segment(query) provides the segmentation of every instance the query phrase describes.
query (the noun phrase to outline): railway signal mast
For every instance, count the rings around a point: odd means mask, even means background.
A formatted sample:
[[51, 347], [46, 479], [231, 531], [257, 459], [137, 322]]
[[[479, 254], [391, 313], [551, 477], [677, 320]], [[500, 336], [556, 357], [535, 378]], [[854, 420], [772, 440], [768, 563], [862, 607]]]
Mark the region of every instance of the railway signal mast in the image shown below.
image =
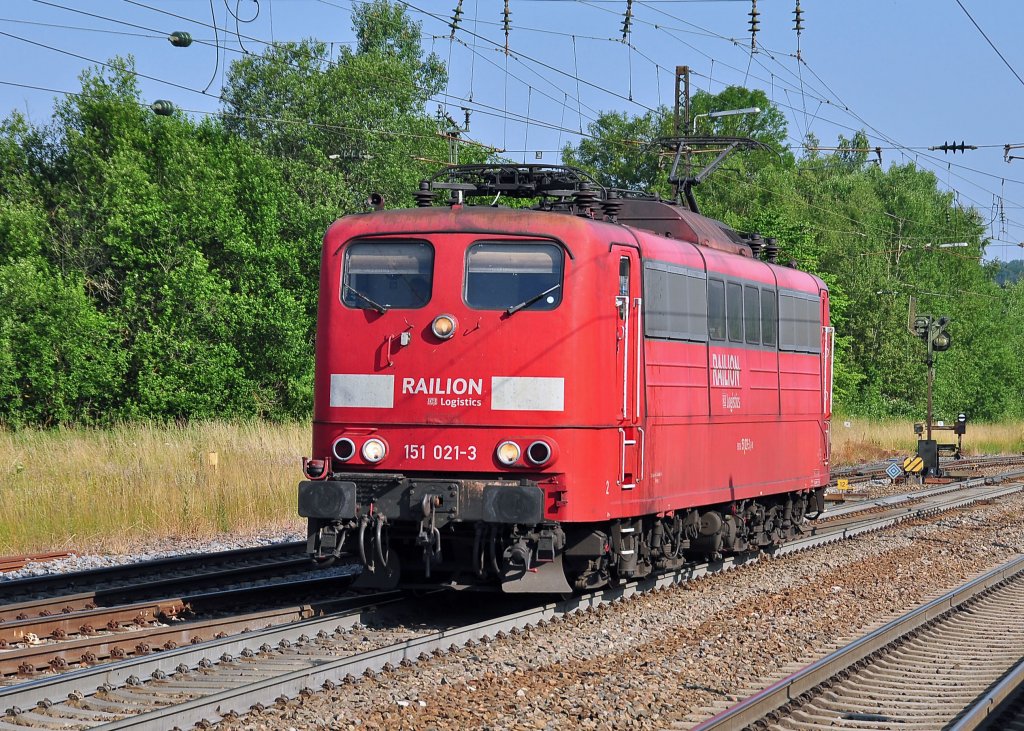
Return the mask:
[[[925, 362], [927, 366], [927, 408], [925, 430], [921, 430], [917, 424], [915, 430], [919, 435], [926, 430], [925, 439], [918, 440], [918, 454], [925, 462], [925, 474], [940, 475], [939, 462], [940, 446], [945, 449], [951, 449], [954, 454], [959, 454], [958, 445], [938, 445], [933, 438], [933, 429], [948, 429], [953, 427], [933, 426], [933, 393], [935, 353], [947, 351], [951, 344], [951, 337], [947, 330], [951, 318], [944, 316], [935, 317], [931, 315], [914, 315], [914, 298], [910, 298], [908, 325], [909, 332], [924, 341], [927, 347], [927, 356]], [[962, 437], [966, 416], [962, 414], [958, 417], [957, 425], [961, 428], [956, 433]]]

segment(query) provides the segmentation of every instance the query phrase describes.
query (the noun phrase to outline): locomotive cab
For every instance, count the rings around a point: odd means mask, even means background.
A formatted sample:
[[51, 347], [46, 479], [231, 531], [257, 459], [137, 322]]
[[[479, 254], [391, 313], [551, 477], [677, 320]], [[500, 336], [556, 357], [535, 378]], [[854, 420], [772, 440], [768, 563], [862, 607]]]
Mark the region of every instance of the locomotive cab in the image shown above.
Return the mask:
[[[299, 513], [309, 520], [309, 550], [320, 562], [351, 552], [365, 562], [364, 579], [393, 584], [402, 572], [404, 583], [444, 581], [456, 586], [500, 580], [506, 590], [570, 592], [560, 563], [566, 538], [558, 520], [565, 509], [565, 454], [578, 450], [579, 429], [600, 423], [595, 409], [574, 410], [566, 404], [601, 384], [587, 382], [572, 361], [588, 350], [600, 323], [573, 329], [577, 307], [570, 294], [580, 281], [579, 260], [565, 241], [543, 229], [543, 220], [522, 227], [522, 217], [508, 211], [508, 225], [476, 234], [494, 212], [454, 206], [449, 209], [383, 212], [341, 220], [325, 239], [317, 355], [314, 456], [299, 490]], [[383, 227], [397, 232], [381, 236], [368, 230]], [[610, 303], [604, 320], [613, 320], [614, 310]]]

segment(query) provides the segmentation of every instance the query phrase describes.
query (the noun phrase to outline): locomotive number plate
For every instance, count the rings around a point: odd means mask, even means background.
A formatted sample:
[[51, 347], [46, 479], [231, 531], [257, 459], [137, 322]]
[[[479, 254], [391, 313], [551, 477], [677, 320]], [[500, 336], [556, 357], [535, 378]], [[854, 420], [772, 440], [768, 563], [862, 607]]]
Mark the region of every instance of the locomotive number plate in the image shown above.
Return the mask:
[[404, 448], [404, 457], [409, 460], [422, 460], [430, 458], [437, 461], [454, 461], [462, 459], [473, 460], [477, 459], [477, 448], [473, 446], [464, 447], [459, 445], [440, 444], [429, 447], [423, 444], [406, 444]]

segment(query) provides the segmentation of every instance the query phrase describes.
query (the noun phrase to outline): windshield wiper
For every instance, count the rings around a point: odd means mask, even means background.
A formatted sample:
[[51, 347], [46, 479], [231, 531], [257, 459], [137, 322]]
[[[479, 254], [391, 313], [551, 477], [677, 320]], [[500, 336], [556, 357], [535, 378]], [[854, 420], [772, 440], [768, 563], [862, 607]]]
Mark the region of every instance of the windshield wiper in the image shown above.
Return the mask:
[[511, 315], [518, 311], [530, 306], [542, 298], [561, 287], [560, 283], [555, 285], [544, 291], [516, 305], [508, 307], [505, 311], [507, 315]]
[[371, 308], [381, 314], [383, 314], [387, 311], [388, 306], [379, 304], [371, 298], [355, 289], [346, 283], [343, 287], [371, 306]]

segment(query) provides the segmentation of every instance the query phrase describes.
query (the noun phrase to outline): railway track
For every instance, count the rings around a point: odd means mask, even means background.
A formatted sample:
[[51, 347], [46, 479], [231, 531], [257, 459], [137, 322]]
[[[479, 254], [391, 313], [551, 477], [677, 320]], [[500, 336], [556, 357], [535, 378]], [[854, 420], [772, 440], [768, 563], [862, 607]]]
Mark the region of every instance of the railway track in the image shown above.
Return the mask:
[[[692, 565], [675, 572], [559, 602], [530, 606], [518, 611], [463, 624], [415, 633], [408, 638], [361, 652], [350, 631], [370, 613], [379, 612], [378, 604], [369, 604], [327, 616], [143, 656], [36, 680], [0, 690], [0, 707], [12, 710], [0, 720], [0, 729], [27, 726], [85, 728], [101, 723], [108, 729], [160, 729], [219, 719], [229, 715], [245, 713], [252, 705], [273, 703], [280, 697], [291, 697], [356, 676], [421, 661], [464, 645], [482, 642], [635, 595], [759, 560], [753, 554], [708, 564]], [[783, 555], [893, 525], [899, 521], [944, 511], [1023, 490], [1024, 484], [992, 485], [978, 478], [958, 491], [932, 495], [910, 509], [894, 507], [889, 515], [865, 515], [848, 524], [816, 527], [812, 534], [777, 549], [774, 555]], [[1023, 471], [1007, 475], [1008, 480], [1024, 476]], [[406, 600], [395, 598], [398, 607]]]
[[[239, 589], [229, 589], [165, 600], [70, 612], [0, 624], [0, 683], [15, 683], [41, 673], [51, 673], [165, 651], [226, 636], [293, 622], [336, 611], [340, 604], [352, 599], [344, 595], [348, 582], [335, 575], [316, 575]], [[250, 611], [253, 606], [269, 606], [268, 610]]]
[[[343, 595], [354, 570], [344, 566], [327, 572], [312, 569], [304, 552], [305, 543], [296, 542], [203, 555], [190, 555], [69, 574], [35, 577], [0, 583], [0, 596], [8, 602], [0, 605], [0, 684], [16, 683], [43, 673], [56, 673], [142, 655], [299, 620], [332, 610], [339, 595]], [[59, 586], [96, 589], [69, 594], [56, 593]]]
[[248, 576], [265, 575], [275, 566], [282, 573], [292, 572], [297, 567], [309, 567], [305, 552], [305, 542], [288, 542], [259, 547], [218, 552], [183, 555], [161, 559], [61, 574], [49, 574], [0, 582], [0, 601], [3, 605], [52, 599], [56, 605], [63, 601], [82, 600], [95, 604], [99, 601], [113, 603], [140, 596], [150, 591], [155, 595], [194, 590], [198, 587], [223, 583], [227, 578], [243, 582]]
[[977, 728], [1024, 680], [1024, 555], [1001, 566], [879, 628], [695, 727], [694, 731], [752, 728], [777, 731], [849, 728], [949, 729], [959, 731]]
[[[871, 483], [878, 479], [888, 479], [885, 470], [890, 466], [890, 461], [885, 461], [832, 469], [828, 487], [832, 489], [836, 488], [839, 479], [847, 479], [851, 489]], [[1024, 464], [1024, 455], [984, 455], [986, 456], [968, 457], [958, 460], [946, 458], [941, 459], [941, 466], [948, 471], [959, 473], [982, 470], [997, 467], [1006, 467]], [[830, 496], [837, 496], [833, 491]]]

